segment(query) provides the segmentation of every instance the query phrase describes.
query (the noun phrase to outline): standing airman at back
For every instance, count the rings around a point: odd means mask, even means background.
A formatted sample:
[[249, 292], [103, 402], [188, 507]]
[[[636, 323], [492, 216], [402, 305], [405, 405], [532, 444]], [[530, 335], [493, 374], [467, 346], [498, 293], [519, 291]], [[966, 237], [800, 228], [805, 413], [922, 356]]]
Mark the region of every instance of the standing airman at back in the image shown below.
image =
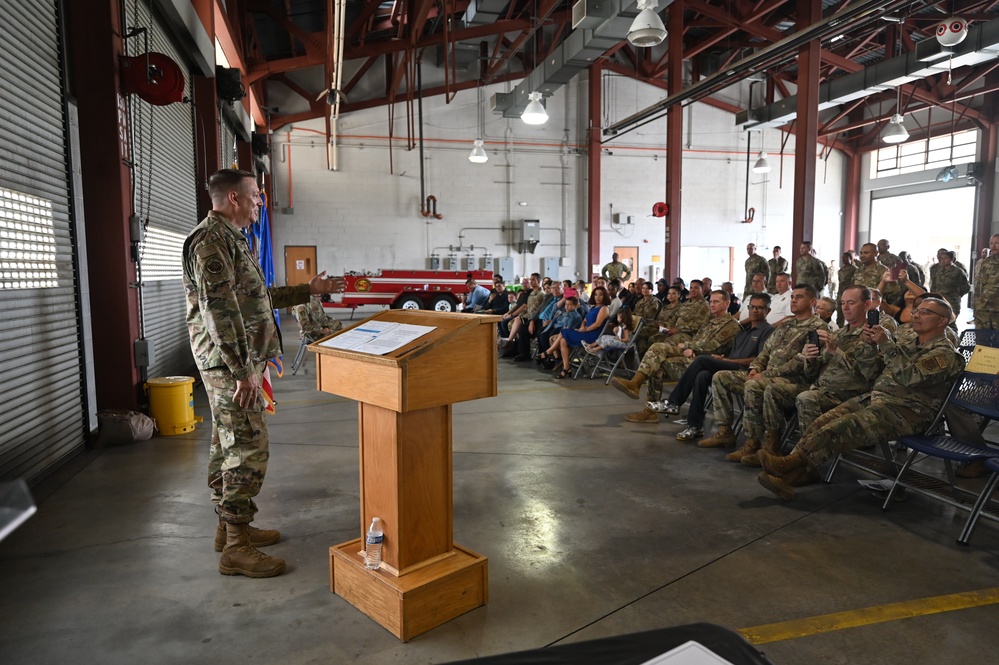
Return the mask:
[[989, 242], [989, 256], [979, 261], [977, 266], [974, 287], [974, 323], [976, 328], [987, 328], [999, 331], [999, 234], [993, 234]]
[[769, 279], [769, 273], [770, 269], [768, 261], [760, 255], [756, 253], [756, 247], [754, 243], [747, 244], [747, 251], [748, 257], [745, 263], [746, 280], [745, 282], [744, 297], [752, 292], [752, 278], [757, 273], [763, 273], [765, 281]]

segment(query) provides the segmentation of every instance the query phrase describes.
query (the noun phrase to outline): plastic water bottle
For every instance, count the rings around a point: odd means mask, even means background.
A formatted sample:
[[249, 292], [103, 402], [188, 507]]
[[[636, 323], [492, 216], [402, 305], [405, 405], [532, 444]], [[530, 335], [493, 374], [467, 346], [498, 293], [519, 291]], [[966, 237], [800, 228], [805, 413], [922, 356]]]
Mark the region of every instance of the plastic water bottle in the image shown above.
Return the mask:
[[373, 570], [379, 569], [382, 559], [382, 545], [384, 536], [383, 529], [380, 518], [374, 517], [366, 535], [365, 563], [364, 564], [366, 569]]

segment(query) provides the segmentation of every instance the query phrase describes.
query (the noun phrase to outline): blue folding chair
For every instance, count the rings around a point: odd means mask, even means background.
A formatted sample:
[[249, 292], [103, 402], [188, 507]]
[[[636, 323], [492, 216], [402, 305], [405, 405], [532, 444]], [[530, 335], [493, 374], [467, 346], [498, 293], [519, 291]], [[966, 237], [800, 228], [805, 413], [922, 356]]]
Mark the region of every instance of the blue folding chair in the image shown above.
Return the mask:
[[994, 457], [989, 459], [985, 463], [986, 469], [992, 472], [991, 477], [984, 487], [976, 502], [972, 508], [967, 522], [958, 539], [958, 544], [967, 545], [978, 521], [990, 499], [999, 481], [999, 457]]
[[[883, 505], [884, 511], [890, 506], [897, 490], [900, 486], [943, 501], [948, 504], [966, 510], [970, 509], [964, 499], [975, 494], [957, 486], [952, 462], [964, 463], [999, 458], [999, 449], [985, 446], [946, 435], [925, 434], [905, 436], [899, 439], [899, 444], [910, 451], [895, 479]], [[951, 391], [947, 403], [961, 408], [989, 419], [999, 419], [999, 375], [964, 372], [957, 381]], [[943, 460], [949, 484], [949, 494], [929, 489], [915, 477], [905, 479], [906, 474], [920, 455], [925, 459], [931, 458]], [[942, 417], [943, 408], [936, 420]], [[929, 431], [935, 431], [932, 425]]]
[[959, 343], [959, 347], [967, 347], [972, 348], [977, 345], [985, 346], [994, 348], [999, 347], [999, 331], [990, 329], [965, 329], [962, 333]]

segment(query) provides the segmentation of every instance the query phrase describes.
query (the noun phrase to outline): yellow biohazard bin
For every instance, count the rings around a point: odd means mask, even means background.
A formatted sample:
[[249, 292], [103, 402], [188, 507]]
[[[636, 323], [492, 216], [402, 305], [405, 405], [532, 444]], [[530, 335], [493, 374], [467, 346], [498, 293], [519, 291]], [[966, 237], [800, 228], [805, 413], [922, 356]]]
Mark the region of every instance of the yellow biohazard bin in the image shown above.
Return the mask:
[[202, 422], [203, 418], [194, 415], [193, 400], [193, 390], [194, 378], [185, 376], [150, 378], [144, 385], [145, 392], [148, 394], [150, 402], [150, 415], [155, 420], [160, 435], [177, 435], [193, 431], [197, 422]]

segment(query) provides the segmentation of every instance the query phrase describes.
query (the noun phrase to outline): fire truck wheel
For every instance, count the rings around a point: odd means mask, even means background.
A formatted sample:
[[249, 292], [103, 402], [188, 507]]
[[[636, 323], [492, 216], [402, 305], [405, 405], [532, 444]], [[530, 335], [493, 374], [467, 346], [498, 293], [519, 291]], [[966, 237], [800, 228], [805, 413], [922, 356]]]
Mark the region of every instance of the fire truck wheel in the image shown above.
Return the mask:
[[440, 312], [452, 312], [456, 311], [456, 303], [451, 297], [445, 296], [439, 296], [433, 301], [430, 309]]
[[415, 310], [422, 309], [422, 302], [419, 297], [412, 295], [406, 295], [401, 297], [393, 303], [393, 308], [398, 309]]

